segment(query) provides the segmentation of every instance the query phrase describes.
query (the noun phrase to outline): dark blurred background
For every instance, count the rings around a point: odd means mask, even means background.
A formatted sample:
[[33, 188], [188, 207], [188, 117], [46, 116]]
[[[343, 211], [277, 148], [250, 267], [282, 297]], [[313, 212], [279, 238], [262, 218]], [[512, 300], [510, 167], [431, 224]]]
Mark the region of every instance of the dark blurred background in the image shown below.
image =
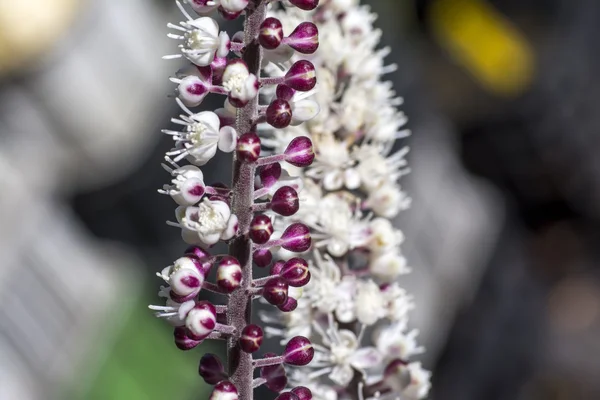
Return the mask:
[[[394, 49], [388, 60], [400, 68], [388, 77], [405, 100], [404, 109], [411, 119], [412, 173], [404, 184], [414, 198], [413, 207], [396, 220], [408, 238], [404, 247], [415, 272], [402, 282], [416, 297], [417, 308], [412, 317], [428, 350], [422, 361], [434, 371], [432, 400], [594, 400], [600, 398], [600, 290], [598, 272], [600, 223], [600, 113], [595, 110], [600, 94], [595, 72], [599, 70], [600, 1], [594, 0], [367, 0], [380, 16], [376, 24], [383, 30], [383, 45]], [[178, 111], [166, 94], [172, 90], [167, 78], [180, 64], [159, 59], [176, 47], [166, 39], [166, 22], [180, 20], [172, 1], [0, 0], [0, 253], [0, 399], [204, 399], [208, 395], [195, 371], [201, 353], [222, 350], [210, 345], [183, 354], [173, 347], [170, 329], [152, 318], [145, 305], [157, 302], [158, 279], [153, 276], [185, 249], [177, 232], [163, 223], [173, 215], [173, 202], [155, 192], [169, 177], [158, 165], [170, 142], [159, 132]], [[222, 159], [207, 173], [209, 182], [229, 179], [228, 159]], [[219, 106], [217, 99], [202, 106], [209, 110]]]

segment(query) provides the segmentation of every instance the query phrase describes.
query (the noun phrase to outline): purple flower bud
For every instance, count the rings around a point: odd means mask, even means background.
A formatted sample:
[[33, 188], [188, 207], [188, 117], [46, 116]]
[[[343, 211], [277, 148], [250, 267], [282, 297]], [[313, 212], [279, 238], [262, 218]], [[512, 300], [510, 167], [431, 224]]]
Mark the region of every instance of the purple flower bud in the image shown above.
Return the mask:
[[285, 264], [285, 262], [281, 260], [279, 261], [278, 261], [271, 267], [270, 272], [271, 275], [279, 275]]
[[261, 182], [263, 186], [268, 188], [274, 185], [279, 179], [281, 175], [282, 171], [281, 165], [278, 163], [272, 163], [272, 164], [261, 166], [259, 170], [259, 175]]
[[291, 390], [291, 392], [297, 395], [299, 400], [312, 400], [312, 394], [311, 390], [306, 387], [302, 386], [299, 386]]
[[282, 270], [280, 274], [283, 279], [292, 287], [301, 287], [305, 285], [310, 281], [311, 275], [309, 270], [308, 263], [303, 258], [294, 257], [287, 261], [284, 265]]
[[256, 215], [253, 219], [250, 226], [249, 236], [253, 242], [259, 244], [263, 244], [267, 242], [271, 236], [273, 232], [273, 227], [271, 219], [266, 215], [262, 214], [260, 215]]
[[298, 136], [291, 140], [284, 152], [285, 156], [285, 161], [297, 167], [306, 167], [312, 164], [315, 158], [314, 148], [311, 139], [305, 136]]
[[174, 341], [176, 346], [181, 350], [186, 351], [194, 348], [203, 341], [197, 341], [189, 338], [186, 333], [185, 327], [179, 326], [180, 327], [175, 327], [174, 332]]
[[299, 207], [299, 199], [296, 190], [289, 186], [281, 186], [274, 194], [271, 201], [270, 206], [273, 211], [283, 216], [290, 216], [294, 214], [298, 211]]
[[255, 264], [259, 267], [263, 268], [269, 265], [272, 261], [273, 257], [271, 251], [268, 249], [260, 249], [253, 252], [253, 260]]
[[206, 277], [208, 275], [212, 267], [212, 263], [207, 261], [207, 259], [212, 256], [208, 251], [198, 246], [189, 246], [185, 251], [185, 256], [190, 256], [192, 255], [197, 258], [195, 259], [195, 263], [201, 267]]
[[411, 378], [410, 371], [407, 366], [407, 363], [399, 359], [395, 359], [390, 362], [384, 369], [384, 379], [385, 383], [389, 386], [395, 391], [400, 392], [406, 388], [411, 382]]
[[211, 333], [212, 333], [216, 325], [216, 309], [209, 301], [200, 301], [195, 304], [193, 309], [189, 311], [185, 319], [186, 334], [190, 338], [196, 340], [203, 340]]
[[238, 138], [237, 145], [237, 156], [240, 161], [245, 162], [255, 162], [259, 158], [260, 154], [261, 146], [261, 142], [257, 134], [252, 132], [249, 132], [242, 135]]
[[299, 366], [303, 366], [309, 364], [312, 360], [314, 356], [314, 349], [309, 339], [305, 337], [301, 336], [294, 337], [286, 344], [283, 356], [284, 358], [284, 362], [291, 365]]
[[[280, 392], [286, 388], [288, 382], [285, 369], [282, 364], [278, 364], [261, 368], [260, 373], [261, 377], [266, 380], [265, 386], [269, 389], [275, 392]], [[264, 358], [277, 357], [277, 355], [273, 353], [265, 353]]]
[[274, 99], [267, 108], [266, 112], [266, 116], [267, 122], [274, 127], [280, 129], [287, 127], [291, 123], [292, 117], [292, 110], [290, 105], [287, 101], [279, 99]]
[[315, 9], [318, 5], [319, 4], [319, 0], [289, 0], [290, 3], [299, 8], [303, 10], [311, 10]]
[[280, 311], [285, 312], [289, 312], [293, 311], [297, 308], [298, 304], [297, 300], [292, 297], [288, 297], [285, 303], [277, 306]]
[[293, 64], [285, 75], [285, 84], [295, 90], [304, 92], [312, 90], [315, 86], [317, 81], [316, 73], [314, 65], [309, 60], [300, 60]]
[[213, 354], [208, 353], [203, 355], [200, 361], [199, 366], [199, 374], [204, 380], [207, 384], [214, 385], [224, 380], [228, 377], [225, 372], [223, 364], [217, 356]]
[[276, 97], [283, 100], [287, 101], [291, 101], [296, 92], [295, 90], [288, 86], [284, 84], [278, 84], [276, 90]]
[[309, 228], [305, 225], [301, 223], [294, 223], [287, 227], [283, 233], [281, 237], [282, 242], [281, 247], [289, 251], [296, 252], [303, 252], [309, 249], [311, 245], [311, 239], [310, 232]]
[[276, 399], [274, 400], [299, 400], [299, 397], [295, 394], [291, 392], [285, 392], [276, 397]]
[[237, 12], [232, 12], [225, 9], [221, 6], [218, 9], [219, 14], [226, 20], [234, 20], [238, 18], [241, 14], [242, 13], [241, 11]]
[[246, 326], [242, 331], [239, 341], [242, 350], [247, 353], [253, 353], [259, 350], [263, 340], [263, 330], [258, 325], [252, 324]]
[[231, 293], [240, 286], [242, 279], [242, 270], [239, 262], [236, 258], [229, 256], [224, 256], [218, 264], [217, 273], [217, 285], [222, 289], [228, 293]]
[[319, 35], [317, 26], [311, 22], [301, 22], [295, 29], [285, 40], [284, 43], [300, 53], [307, 54], [311, 54], [315, 52], [319, 45]]
[[270, 304], [275, 305], [280, 305], [285, 303], [288, 297], [288, 285], [282, 278], [278, 277], [274, 277], [267, 281], [263, 288], [263, 296]]
[[270, 17], [265, 19], [261, 25], [258, 38], [259, 42], [264, 48], [272, 50], [278, 47], [281, 43], [283, 39], [283, 28], [281, 22], [276, 18]]
[[231, 382], [227, 381], [222, 381], [217, 383], [214, 388], [209, 400], [238, 400], [238, 393], [237, 389]]

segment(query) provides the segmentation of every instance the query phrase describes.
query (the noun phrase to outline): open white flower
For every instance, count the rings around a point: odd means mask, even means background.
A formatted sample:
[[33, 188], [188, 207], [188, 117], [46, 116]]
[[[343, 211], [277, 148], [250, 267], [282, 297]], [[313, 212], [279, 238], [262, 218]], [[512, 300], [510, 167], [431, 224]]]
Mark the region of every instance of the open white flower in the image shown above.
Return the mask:
[[350, 156], [346, 142], [338, 140], [329, 134], [325, 134], [312, 138], [316, 154], [315, 160], [310, 168], [306, 171], [306, 175], [314, 179], [322, 181], [323, 187], [327, 190], [336, 190], [340, 189], [344, 186], [349, 189], [357, 189], [360, 185], [360, 178], [357, 172], [353, 167], [355, 163]]
[[413, 298], [403, 289], [399, 285], [396, 281], [392, 283], [384, 286], [381, 292], [384, 298], [385, 303], [384, 307], [385, 311], [385, 316], [392, 321], [403, 321], [407, 318], [408, 312], [414, 308]]
[[376, 254], [369, 262], [369, 271], [376, 277], [386, 282], [392, 281], [404, 274], [410, 273], [411, 269], [408, 267], [406, 258], [396, 250], [381, 254]]
[[242, 107], [258, 95], [259, 83], [257, 77], [249, 72], [247, 65], [240, 59], [235, 59], [237, 60], [230, 61], [225, 69], [223, 76], [223, 86], [229, 93], [229, 102], [236, 107]]
[[367, 144], [355, 148], [352, 153], [352, 157], [357, 163], [356, 168], [361, 180], [361, 187], [370, 192], [388, 183], [394, 183], [402, 176], [408, 173], [407, 162], [405, 158], [408, 153], [408, 148], [405, 148], [388, 157], [385, 156], [385, 149], [381, 146]]
[[198, 168], [192, 165], [188, 165], [172, 170], [163, 165], [170, 172], [173, 177], [170, 185], [165, 184], [162, 189], [158, 193], [170, 195], [178, 205], [185, 206], [193, 205], [199, 202], [206, 191], [202, 171]]
[[219, 32], [219, 27], [216, 21], [209, 17], [192, 18], [183, 7], [179, 1], [175, 1], [178, 7], [187, 20], [182, 22], [178, 25], [169, 23], [167, 26], [172, 29], [177, 30], [178, 34], [169, 33], [168, 37], [183, 42], [178, 46], [182, 54], [164, 56], [165, 59], [179, 58], [183, 55], [193, 63], [199, 66], [206, 66], [211, 64], [217, 54], [220, 57], [225, 57], [229, 51], [230, 39], [226, 32]]
[[176, 215], [183, 234], [184, 240], [191, 244], [198, 244], [198, 241], [203, 244], [210, 245], [217, 243], [220, 239], [227, 240], [233, 237], [237, 232], [237, 217], [231, 211], [229, 207], [225, 202], [217, 200], [211, 200], [204, 198], [202, 202], [196, 207], [179, 207], [176, 212]]
[[431, 386], [430, 379], [432, 373], [422, 368], [421, 362], [414, 362], [407, 365], [410, 375], [410, 384], [402, 391], [402, 395], [409, 399], [424, 399], [428, 394]]
[[230, 152], [234, 150], [237, 142], [237, 133], [231, 126], [220, 127], [220, 121], [218, 116], [214, 112], [206, 111], [195, 113], [191, 112], [182, 102], [178, 97], [176, 101], [182, 109], [187, 115], [180, 115], [179, 119], [173, 117], [172, 122], [185, 127], [184, 131], [163, 130], [162, 132], [171, 136], [175, 142], [175, 149], [167, 152], [167, 156], [174, 157], [174, 162], [178, 162], [184, 158], [195, 165], [202, 166], [215, 156], [218, 147], [221, 151]]
[[326, 331], [317, 323], [314, 324], [314, 329], [321, 335], [322, 341], [322, 345], [314, 344], [315, 352], [315, 358], [309, 366], [316, 369], [311, 375], [314, 377], [327, 374], [332, 381], [341, 386], [346, 386], [352, 379], [355, 371], [365, 374], [365, 370], [377, 366], [383, 361], [383, 357], [375, 347], [360, 347], [360, 343], [362, 339], [363, 332], [357, 337], [355, 333], [349, 330], [339, 329], [337, 325], [333, 321], [333, 316], [329, 314], [329, 325]]
[[359, 210], [353, 211], [347, 201], [335, 193], [331, 193], [322, 198], [316, 212], [318, 217], [317, 222], [310, 224], [317, 232], [312, 235], [313, 239], [317, 248], [325, 247], [330, 254], [337, 257], [342, 256], [354, 248], [365, 246], [370, 241], [370, 231], [366, 222], [361, 219], [362, 215]]
[[386, 300], [379, 287], [376, 283], [371, 280], [359, 281], [356, 288], [356, 293], [354, 302], [356, 319], [361, 323], [365, 325], [373, 325], [380, 319], [386, 316], [386, 310], [385, 308]]
[[418, 345], [416, 338], [420, 332], [416, 329], [409, 332], [405, 332], [407, 324], [403, 321], [399, 321], [382, 328], [375, 333], [374, 341], [380, 353], [384, 355], [388, 360], [395, 359], [407, 360], [411, 357], [422, 353], [425, 351], [424, 347]]
[[404, 234], [399, 230], [395, 229], [390, 221], [384, 218], [375, 218], [368, 223], [371, 230], [371, 235], [369, 243], [369, 249], [371, 252], [379, 254], [392, 251], [398, 247], [404, 240]]
[[312, 306], [323, 313], [334, 313], [337, 319], [343, 322], [351, 322], [354, 318], [354, 297], [356, 285], [356, 281], [353, 277], [349, 276], [343, 278], [339, 268], [329, 255], [321, 255], [318, 251], [314, 251], [314, 262], [310, 263], [311, 280], [305, 288], [303, 299], [308, 301]]
[[374, 191], [370, 194], [365, 203], [365, 205], [373, 210], [378, 215], [387, 218], [393, 218], [401, 211], [408, 209], [411, 203], [411, 198], [396, 185], [394, 184], [385, 184]]

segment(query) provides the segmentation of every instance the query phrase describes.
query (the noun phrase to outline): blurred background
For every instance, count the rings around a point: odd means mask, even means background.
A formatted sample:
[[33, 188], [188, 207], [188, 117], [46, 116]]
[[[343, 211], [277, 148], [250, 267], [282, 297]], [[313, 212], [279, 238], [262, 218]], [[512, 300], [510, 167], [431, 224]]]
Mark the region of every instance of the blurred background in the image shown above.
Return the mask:
[[[595, 109], [600, 98], [598, 36], [600, 32], [600, 2], [592, 0], [366, 0], [380, 16], [377, 25], [384, 30], [383, 44], [394, 49], [388, 61], [399, 65], [398, 71], [390, 75], [411, 119], [412, 174], [405, 179], [414, 206], [396, 221], [408, 238], [404, 247], [415, 272], [402, 282], [415, 295], [418, 306], [412, 317], [428, 350], [422, 361], [434, 371], [433, 400], [594, 400], [600, 398], [600, 279], [598, 275], [600, 223], [600, 115]], [[170, 142], [159, 132], [178, 111], [167, 95], [172, 88], [167, 79], [179, 64], [160, 60], [176, 46], [165, 38], [167, 21], [179, 21], [173, 2], [165, 0], [0, 0], [0, 377], [0, 400], [91, 399], [121, 400], [206, 399], [207, 393], [195, 371], [201, 353], [223, 349], [206, 346], [184, 354], [173, 347], [171, 329], [153, 318], [145, 305], [155, 302], [159, 279], [152, 276], [185, 249], [177, 232], [163, 224], [173, 213], [172, 201], [155, 193], [168, 177], [158, 165]], [[228, 161], [223, 159], [209, 174], [209, 182], [229, 179]]]

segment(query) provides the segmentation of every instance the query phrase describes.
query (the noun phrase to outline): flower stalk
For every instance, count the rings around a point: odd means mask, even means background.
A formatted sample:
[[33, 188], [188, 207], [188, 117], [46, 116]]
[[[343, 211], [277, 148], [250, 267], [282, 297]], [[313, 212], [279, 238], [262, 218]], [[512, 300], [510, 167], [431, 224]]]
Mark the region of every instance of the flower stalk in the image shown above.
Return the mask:
[[[269, 0], [187, 0], [183, 3], [175, 0], [185, 20], [178, 25], [167, 24], [174, 31], [169, 37], [179, 42], [179, 53], [164, 57], [168, 59], [185, 59], [192, 63], [169, 80], [178, 86], [176, 101], [183, 113], [171, 121], [180, 128], [162, 130], [174, 140], [174, 147], [166, 153], [164, 168], [171, 174], [171, 182], [158, 191], [177, 202], [176, 221], [168, 224], [180, 228], [183, 240], [192, 246], [177, 260], [157, 274], [169, 285], [160, 289], [159, 295], [167, 300], [165, 306], [149, 306], [158, 316], [173, 324], [175, 345], [182, 350], [191, 350], [207, 339], [227, 339], [227, 363], [222, 363], [215, 355], [205, 355], [200, 361], [199, 374], [208, 384], [215, 385], [210, 400], [253, 400], [253, 389], [263, 384], [279, 392], [287, 385], [286, 371], [281, 364], [300, 366], [308, 364], [315, 354], [311, 342], [305, 337], [291, 338], [281, 355], [265, 354], [255, 362], [252, 354], [260, 350], [263, 339], [263, 329], [252, 322], [252, 302], [259, 297], [288, 313], [296, 308], [295, 292], [288, 289], [305, 285], [310, 279], [306, 262], [296, 269], [291, 263], [283, 273], [275, 274], [258, 288], [252, 272], [254, 265], [265, 268], [272, 262], [274, 252], [281, 248], [294, 252], [305, 252], [311, 245], [310, 229], [300, 222], [274, 228], [272, 212], [289, 217], [300, 209], [299, 182], [281, 180], [281, 168], [259, 164], [262, 147], [257, 125], [266, 122], [276, 129], [313, 118], [318, 110], [316, 106], [295, 109], [290, 93], [311, 90], [316, 84], [315, 68], [310, 62], [300, 60], [288, 66], [288, 71], [281, 79], [261, 78], [264, 67], [270, 63], [285, 64], [282, 54], [275, 53], [264, 58], [264, 50], [284, 46], [284, 57], [314, 52], [318, 44], [317, 29], [312, 25], [299, 24], [289, 37], [281, 37], [278, 44], [265, 44], [265, 20], [270, 9], [280, 5]], [[210, 162], [217, 151], [233, 153], [233, 177], [230, 185], [206, 185], [200, 167]], [[310, 165], [314, 157], [311, 140], [293, 140], [278, 160], [298, 165]], [[225, 19], [244, 18], [244, 32], [230, 37], [209, 14], [216, 11]], [[224, 107], [214, 112], [196, 110], [208, 94], [226, 96]], [[285, 99], [258, 92], [270, 86], [288, 84]], [[200, 299], [202, 290], [223, 295], [227, 304], [216, 304]], [[209, 248], [220, 241], [227, 242], [229, 254], [211, 255]], [[308, 11], [317, 6], [303, 1], [297, 6]], [[216, 282], [207, 281], [210, 271], [216, 267]], [[254, 380], [255, 369], [261, 369], [261, 379]], [[304, 398], [310, 399], [308, 392], [304, 391]], [[266, 97], [269, 104], [259, 103]], [[179, 165], [186, 160], [190, 165]], [[262, 184], [257, 186], [257, 175]], [[275, 232], [277, 239], [270, 239]]]

